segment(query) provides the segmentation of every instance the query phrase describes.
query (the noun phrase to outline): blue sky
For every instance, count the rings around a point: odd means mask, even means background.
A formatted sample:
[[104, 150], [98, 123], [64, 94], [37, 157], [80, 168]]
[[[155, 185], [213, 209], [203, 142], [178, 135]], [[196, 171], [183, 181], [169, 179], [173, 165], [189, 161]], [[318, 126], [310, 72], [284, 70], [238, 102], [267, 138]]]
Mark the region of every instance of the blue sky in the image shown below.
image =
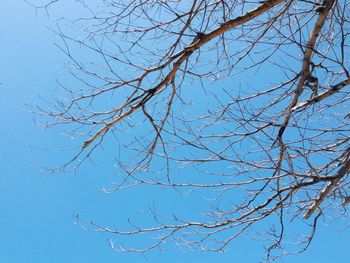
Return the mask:
[[[35, 14], [35, 10], [20, 0], [3, 0], [0, 11], [0, 83], [0, 120], [1, 124], [0, 135], [1, 144], [0, 157], [0, 262], [8, 263], [43, 262], [85, 262], [196, 262], [258, 262], [262, 255], [262, 244], [245, 237], [235, 240], [225, 254], [183, 252], [173, 247], [165, 251], [156, 251], [145, 255], [116, 253], [109, 248], [106, 235], [84, 231], [74, 223], [74, 215], [78, 214], [83, 218], [88, 220], [92, 219], [113, 226], [125, 224], [128, 217], [139, 217], [141, 210], [152, 204], [161, 208], [169, 207], [169, 203], [179, 208], [186, 203], [186, 197], [160, 189], [148, 189], [140, 188], [109, 195], [100, 192], [101, 187], [106, 186], [113, 180], [111, 152], [108, 148], [102, 155], [106, 160], [98, 165], [85, 165], [75, 177], [70, 173], [43, 173], [41, 168], [66, 161], [68, 152], [58, 150], [67, 145], [67, 140], [59, 129], [49, 130], [44, 129], [35, 123], [33, 114], [29, 112], [30, 106], [42, 103], [39, 97], [49, 98], [58, 93], [56, 80], [72, 81], [63, 64], [68, 60], [53, 43], [59, 39], [44, 25], [53, 26], [54, 19], [72, 12], [64, 2], [57, 6], [51, 18]], [[350, 244], [349, 229], [345, 227], [349, 222], [340, 222], [335, 226], [320, 225], [314, 241], [306, 254], [283, 258], [283, 262], [347, 262]], [[200, 209], [194, 205], [193, 209]]]

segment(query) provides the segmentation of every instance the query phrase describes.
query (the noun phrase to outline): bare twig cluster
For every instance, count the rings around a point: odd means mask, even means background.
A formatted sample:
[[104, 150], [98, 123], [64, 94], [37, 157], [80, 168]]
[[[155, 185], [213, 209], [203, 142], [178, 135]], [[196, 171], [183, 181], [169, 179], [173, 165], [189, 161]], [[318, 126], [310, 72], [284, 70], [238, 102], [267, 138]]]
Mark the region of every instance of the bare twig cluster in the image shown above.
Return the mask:
[[[125, 236], [156, 236], [157, 240], [141, 248], [124, 247], [120, 250], [143, 252], [162, 247], [165, 243], [172, 241], [196, 250], [222, 251], [233, 240], [259, 222], [270, 224], [270, 230], [265, 231], [268, 238], [267, 259], [273, 258], [278, 250], [281, 254], [302, 252], [308, 247], [315, 233], [318, 220], [326, 215], [335, 218], [344, 214], [349, 194], [350, 149], [349, 144], [349, 101], [350, 97], [349, 52], [350, 7], [348, 1], [324, 0], [299, 1], [287, 0], [247, 1], [243, 0], [143, 1], [131, 1], [105, 0], [102, 7], [91, 8], [91, 16], [72, 21], [78, 33], [72, 36], [59, 30], [63, 44], [61, 48], [72, 61], [73, 73], [82, 84], [78, 89], [66, 88], [67, 97], [57, 102], [54, 111], [46, 112], [55, 119], [54, 124], [69, 124], [73, 134], [83, 134], [84, 141], [77, 155], [67, 165], [78, 165], [91, 156], [94, 151], [103, 144], [108, 136], [127, 130], [134, 133], [121, 147], [124, 154], [118, 159], [118, 168], [122, 177], [121, 182], [109, 191], [144, 185], [174, 188], [213, 190], [217, 195], [210, 213], [202, 221], [185, 220], [177, 217], [163, 218], [154, 213], [155, 226], [150, 228], [130, 225], [131, 229], [126, 231], [107, 228], [93, 223], [88, 225], [89, 229]], [[310, 226], [310, 233], [290, 247], [290, 224], [295, 221], [302, 222]], [[89, 62], [79, 54], [81, 49], [92, 58]], [[189, 175], [179, 175], [179, 168]], [[236, 202], [224, 202], [232, 197]]]

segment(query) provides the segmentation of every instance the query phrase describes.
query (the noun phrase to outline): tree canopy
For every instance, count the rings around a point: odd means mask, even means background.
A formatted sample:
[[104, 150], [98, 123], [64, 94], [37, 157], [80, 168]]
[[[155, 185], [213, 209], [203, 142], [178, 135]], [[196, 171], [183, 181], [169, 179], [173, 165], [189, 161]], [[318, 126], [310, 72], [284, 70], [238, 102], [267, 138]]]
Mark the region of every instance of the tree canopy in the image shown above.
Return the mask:
[[[203, 202], [209, 206], [205, 214], [192, 219], [185, 219], [175, 215], [166, 218], [154, 213], [154, 225], [150, 227], [130, 225], [129, 229], [113, 229], [90, 222], [86, 228], [132, 238], [134, 245], [120, 248], [111, 242], [113, 248], [131, 252], [144, 252], [162, 247], [171, 241], [194, 250], [221, 251], [243, 233], [252, 232], [257, 224], [264, 225], [267, 261], [279, 255], [304, 252], [312, 240], [320, 219], [329, 222], [347, 215], [346, 206], [349, 201], [349, 172], [350, 168], [349, 127], [350, 76], [349, 71], [349, 2], [332, 0], [286, 0], [248, 1], [244, 0], [136, 1], [102, 0], [97, 4], [82, 3], [90, 14], [71, 21], [72, 28], [57, 27], [61, 40], [60, 48], [71, 60], [71, 72], [81, 83], [76, 87], [63, 86], [66, 96], [55, 103], [53, 109], [45, 111], [53, 120], [49, 125], [68, 125], [71, 136], [79, 136], [82, 142], [73, 158], [61, 167], [76, 169], [106, 143], [114, 143], [120, 153], [116, 158], [116, 170], [121, 182], [107, 191], [116, 191], [141, 186], [162, 187], [181, 192], [200, 191], [203, 197], [210, 195], [213, 199]], [[299, 237], [293, 231], [294, 225], [302, 225], [302, 232]]]

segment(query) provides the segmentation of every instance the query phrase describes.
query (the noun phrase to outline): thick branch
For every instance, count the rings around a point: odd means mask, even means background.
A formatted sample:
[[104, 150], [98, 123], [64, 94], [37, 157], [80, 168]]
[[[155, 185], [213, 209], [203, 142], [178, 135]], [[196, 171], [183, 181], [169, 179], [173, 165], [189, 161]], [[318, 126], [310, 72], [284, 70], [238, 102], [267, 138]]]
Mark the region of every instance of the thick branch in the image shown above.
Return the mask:
[[297, 105], [291, 109], [291, 111], [295, 111], [306, 108], [307, 107], [323, 100], [336, 93], [346, 86], [350, 85], [350, 78], [347, 79], [333, 86], [328, 90], [304, 102], [302, 102]]
[[321, 204], [326, 198], [332, 190], [336, 187], [339, 182], [345, 175], [349, 173], [350, 169], [350, 159], [348, 156], [347, 158], [343, 165], [342, 166], [335, 175], [334, 177], [335, 179], [330, 182], [320, 193], [318, 198], [317, 198], [309, 209], [304, 216], [304, 218], [308, 219], [320, 206]]
[[237, 17], [236, 18], [224, 23], [219, 27], [200, 38], [196, 43], [192, 43], [183, 50], [171, 57], [169, 61], [179, 58], [173, 65], [170, 71], [158, 85], [144, 93], [144, 97], [138, 102], [133, 105], [129, 110], [117, 118], [112, 121], [108, 123], [93, 135], [89, 140], [85, 142], [82, 149], [86, 148], [92, 143], [100, 136], [104, 134], [113, 126], [118, 123], [126, 117], [132, 114], [134, 111], [143, 106], [156, 94], [160, 92], [166, 88], [170, 81], [175, 75], [177, 71], [180, 67], [194, 52], [213, 39], [232, 29], [245, 23], [253, 19], [269, 10], [284, 1], [282, 0], [269, 0], [260, 6], [246, 13], [245, 15]]
[[295, 89], [295, 93], [294, 97], [289, 106], [287, 114], [281, 127], [278, 134], [278, 140], [282, 140], [283, 134], [291, 118], [293, 112], [292, 109], [297, 105], [299, 98], [302, 93], [304, 85], [310, 73], [309, 66], [310, 68], [312, 54], [313, 54], [317, 39], [324, 25], [328, 15], [335, 1], [336, 0], [324, 0], [323, 4], [323, 8], [316, 22], [305, 49], [303, 60], [303, 63], [298, 84]]

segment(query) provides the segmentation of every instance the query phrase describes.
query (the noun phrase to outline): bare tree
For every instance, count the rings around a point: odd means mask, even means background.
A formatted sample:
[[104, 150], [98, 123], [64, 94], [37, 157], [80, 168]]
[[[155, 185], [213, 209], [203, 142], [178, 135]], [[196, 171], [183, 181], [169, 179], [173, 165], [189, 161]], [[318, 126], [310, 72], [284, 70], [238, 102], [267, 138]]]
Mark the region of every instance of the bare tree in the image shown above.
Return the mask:
[[[335, 219], [346, 215], [346, 205], [349, 201], [350, 140], [349, 113], [350, 85], [349, 64], [349, 19], [350, 7], [348, 1], [322, 0], [269, 0], [265, 1], [221, 0], [165, 1], [161, 0], [135, 1], [101, 0], [100, 5], [92, 7], [84, 3], [92, 15], [72, 21], [75, 31], [59, 30], [62, 42], [61, 48], [72, 60], [72, 73], [82, 84], [76, 88], [65, 87], [67, 96], [56, 103], [54, 109], [46, 113], [55, 119], [51, 125], [69, 124], [71, 134], [79, 134], [84, 141], [74, 158], [63, 166], [76, 168], [87, 159], [112, 136], [116, 137], [115, 143], [121, 153], [117, 158], [117, 168], [121, 183], [105, 191], [115, 191], [143, 185], [190, 190], [203, 189], [203, 195], [211, 191], [217, 196], [209, 205], [211, 210], [196, 221], [176, 217], [164, 218], [154, 212], [154, 226], [150, 228], [132, 225], [124, 231], [90, 223], [85, 226], [90, 230], [134, 237], [135, 246], [118, 248], [130, 252], [143, 252], [162, 247], [167, 242], [172, 241], [195, 250], [222, 251], [230, 242], [247, 231], [251, 232], [256, 224], [263, 222], [265, 230], [267, 260], [290, 253], [300, 253], [308, 247], [315, 233], [318, 219]], [[308, 226], [310, 231], [296, 239], [290, 228], [294, 222]], [[117, 143], [122, 132], [129, 133], [126, 141]], [[139, 238], [150, 244], [138, 248]], [[112, 248], [117, 249], [117, 245], [111, 241]]]

